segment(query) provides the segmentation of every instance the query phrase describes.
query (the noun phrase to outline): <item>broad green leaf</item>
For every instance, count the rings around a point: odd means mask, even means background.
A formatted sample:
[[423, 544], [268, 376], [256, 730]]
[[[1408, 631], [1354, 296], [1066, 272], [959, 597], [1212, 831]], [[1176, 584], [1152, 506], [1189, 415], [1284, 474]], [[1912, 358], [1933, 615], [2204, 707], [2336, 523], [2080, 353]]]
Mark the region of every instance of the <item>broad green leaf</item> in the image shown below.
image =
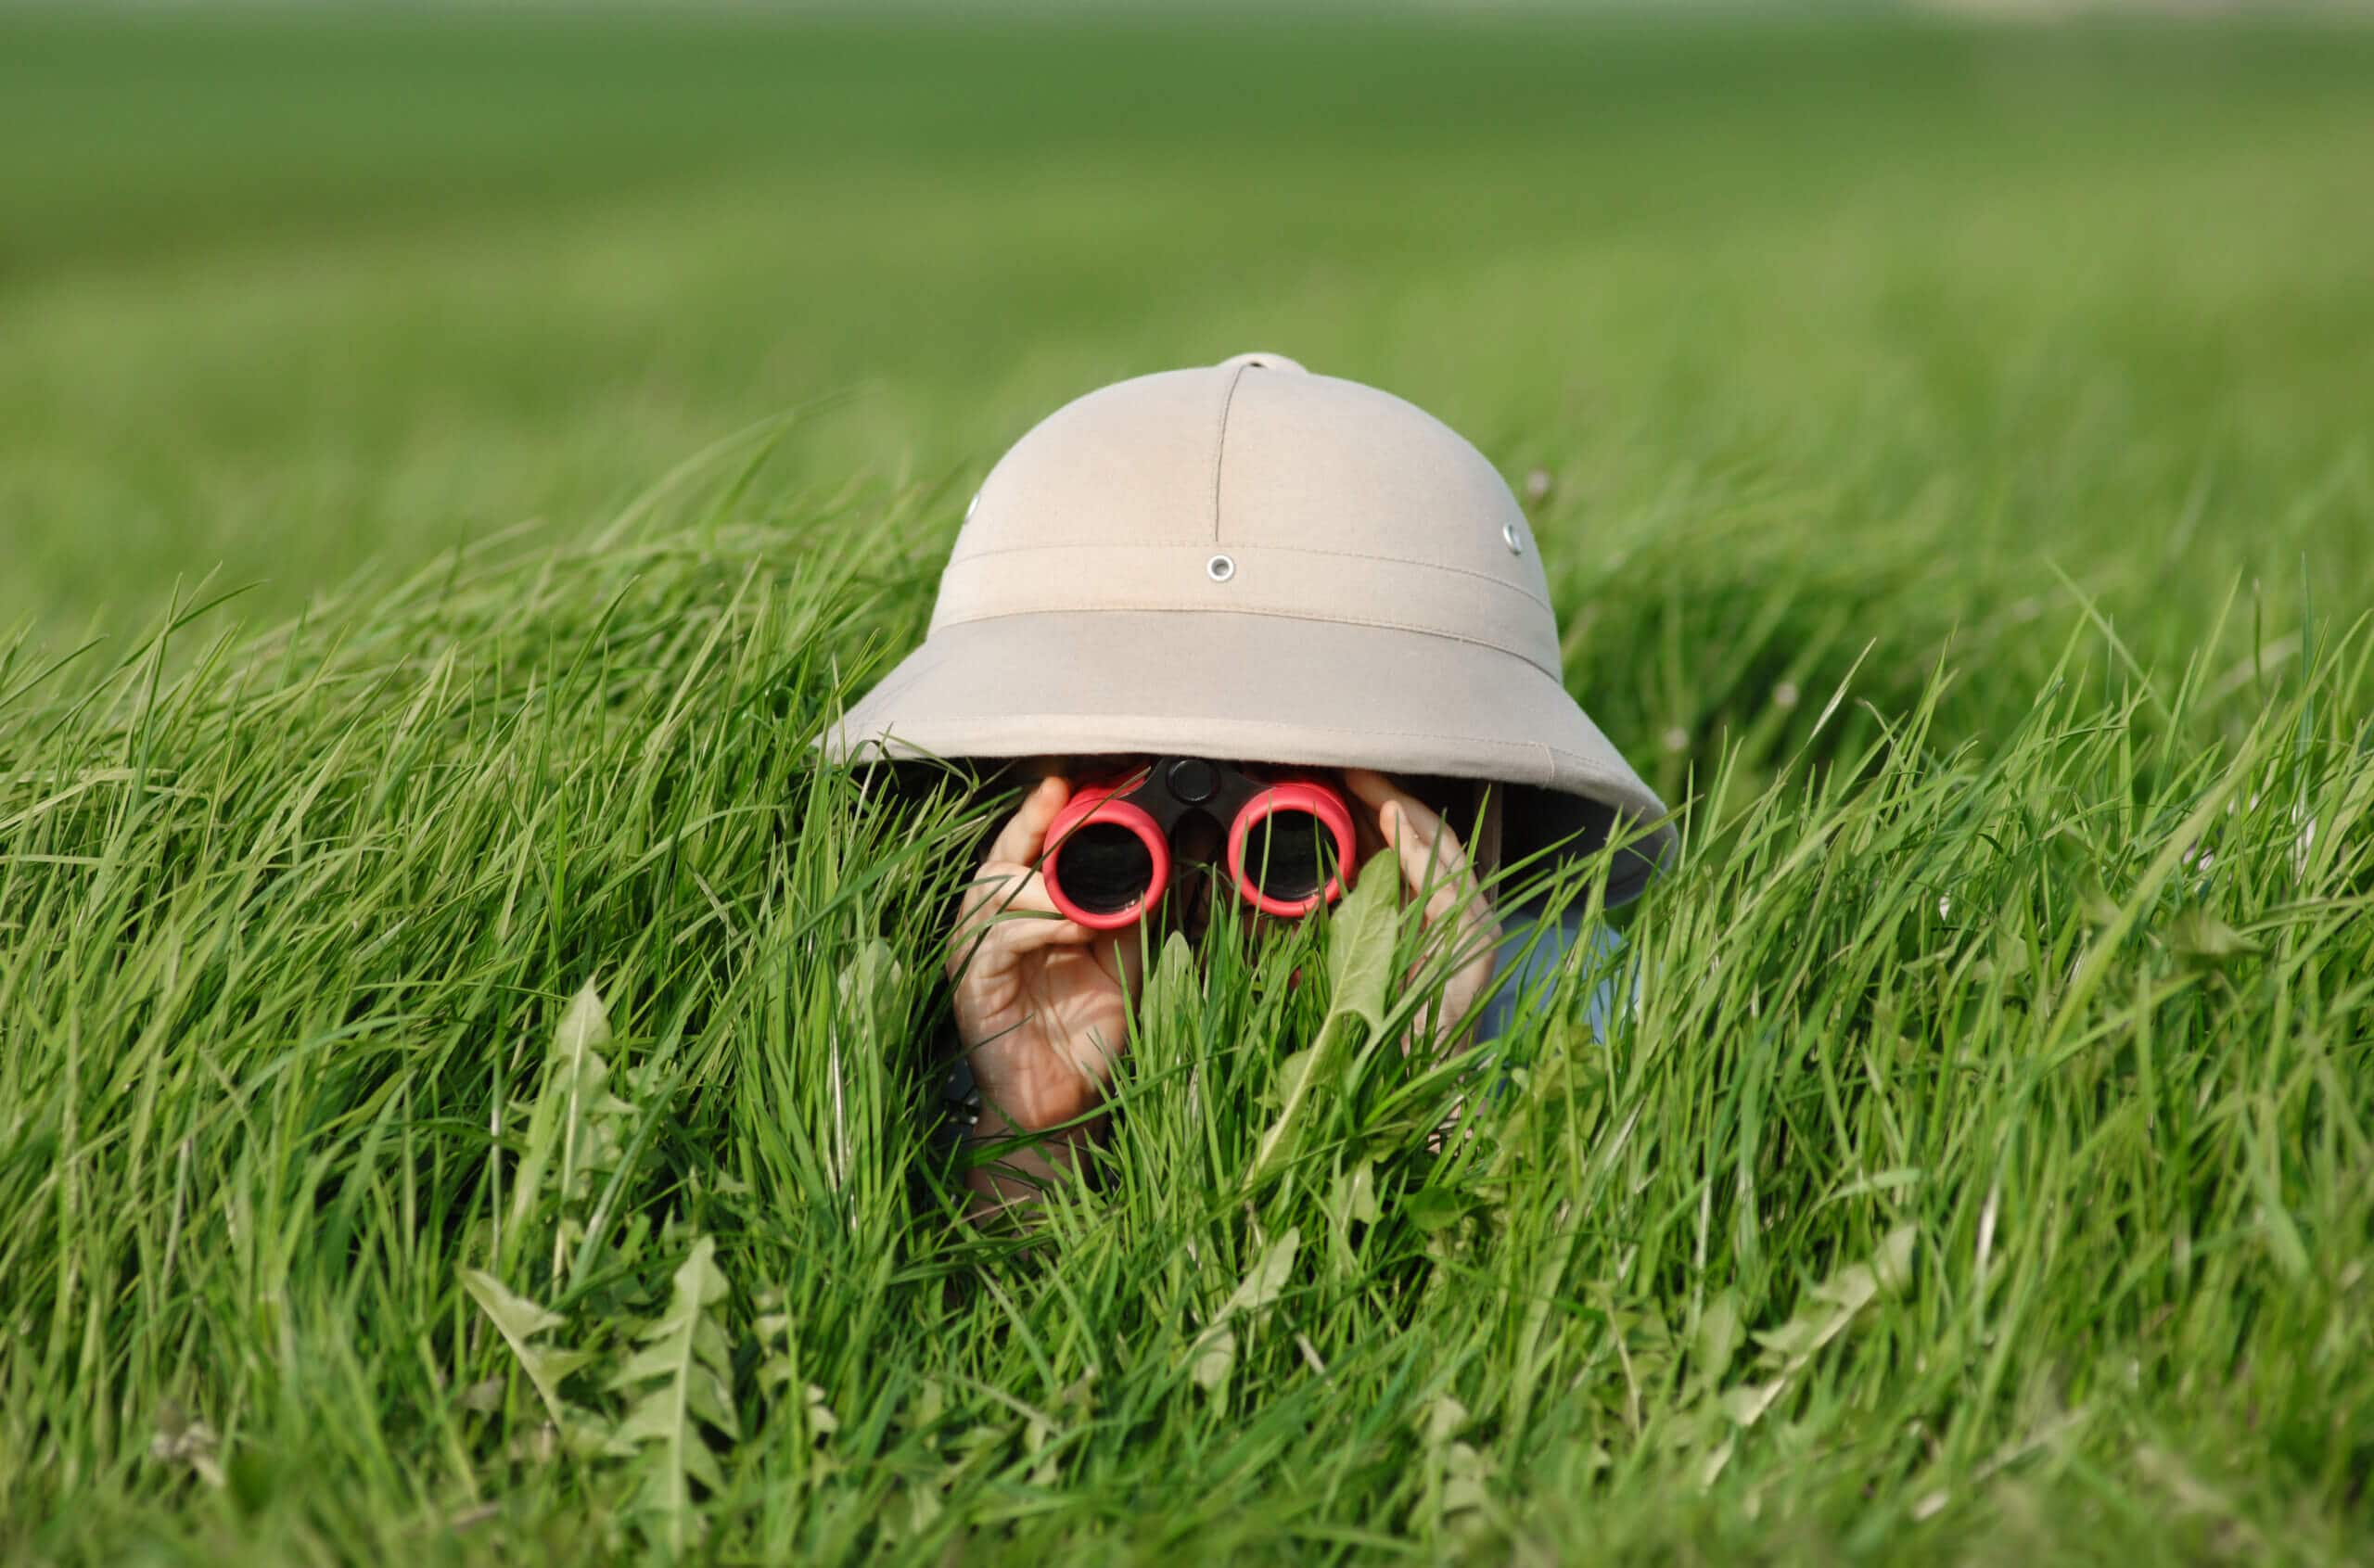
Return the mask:
[[588, 979], [565, 1009], [546, 1061], [543, 1081], [530, 1115], [525, 1148], [517, 1170], [502, 1254], [506, 1261], [521, 1255], [538, 1215], [548, 1222], [555, 1271], [559, 1272], [573, 1220], [581, 1220], [595, 1196], [594, 1176], [615, 1166], [632, 1109], [610, 1091], [611, 1070], [600, 1052], [612, 1039], [606, 1010], [594, 981]]
[[2121, 911], [2119, 902], [2108, 893], [2098, 881], [2089, 880], [2081, 886], [2077, 895], [2078, 905], [2089, 921], [2098, 925], [2107, 925], [2118, 921]]
[[461, 1275], [465, 1289], [496, 1326], [541, 1398], [555, 1428], [567, 1429], [577, 1416], [560, 1396], [560, 1383], [593, 1359], [589, 1354], [534, 1344], [539, 1336], [566, 1325], [566, 1319], [510, 1291], [498, 1280], [483, 1270], [465, 1269]]
[[1340, 1226], [1352, 1223], [1375, 1224], [1382, 1216], [1375, 1192], [1372, 1160], [1362, 1156], [1350, 1170], [1339, 1175], [1331, 1191], [1329, 1207]]
[[857, 1028], [864, 1039], [884, 1040], [895, 1031], [901, 1002], [904, 970], [889, 943], [877, 936], [869, 939], [852, 962], [835, 978], [842, 1020]]
[[1269, 1103], [1282, 1107], [1297, 1100], [1316, 1055], [1315, 1049], [1308, 1048], [1291, 1052], [1279, 1064], [1267, 1098]]
[[1173, 929], [1168, 935], [1143, 985], [1142, 1005], [1165, 1014], [1201, 996], [1201, 978], [1194, 952], [1182, 933]]
[[1371, 1034], [1383, 1027], [1398, 921], [1398, 863], [1389, 849], [1372, 858], [1331, 917], [1329, 964], [1333, 986], [1328, 1011], [1313, 1045], [1298, 1054], [1290, 1080], [1282, 1076], [1283, 1103], [1277, 1118], [1263, 1136], [1247, 1176], [1247, 1186], [1258, 1187], [1276, 1176], [1292, 1158], [1315, 1086], [1332, 1077], [1358, 1023], [1365, 1022]]
[[1867, 1264], [1858, 1263], [1847, 1266], [1811, 1289], [1810, 1294], [1850, 1312], [1858, 1310], [1879, 1294], [1878, 1282], [1871, 1268]]
[[1917, 1233], [1914, 1226], [1903, 1225], [1892, 1229], [1885, 1236], [1870, 1262], [1881, 1290], [1893, 1294], [1906, 1289], [1911, 1281], [1911, 1262]]
[[568, 1319], [526, 1298], [515, 1294], [492, 1276], [479, 1269], [464, 1269], [462, 1277], [465, 1287], [509, 1341], [520, 1343], [565, 1324]]
[[1786, 1377], [1776, 1377], [1763, 1383], [1741, 1384], [1725, 1391], [1718, 1402], [1725, 1415], [1737, 1426], [1753, 1426], [1769, 1408], [1786, 1385]]
[[1736, 1292], [1728, 1289], [1717, 1294], [1703, 1312], [1698, 1331], [1698, 1358], [1701, 1376], [1707, 1384], [1719, 1381], [1728, 1369], [1745, 1336]]
[[1488, 1482], [1499, 1471], [1496, 1458], [1464, 1442], [1452, 1442], [1444, 1449], [1441, 1508], [1446, 1516], [1483, 1508], [1489, 1502]]
[[2169, 923], [2163, 939], [2168, 950], [2190, 962], [2207, 968], [2223, 968], [2236, 959], [2261, 954], [2264, 948], [2245, 937], [2215, 913], [2204, 908], [2195, 907], [2183, 911]]
[[1364, 1019], [1372, 1030], [1383, 1028], [1397, 933], [1400, 875], [1397, 853], [1389, 849], [1380, 851], [1361, 870], [1351, 891], [1336, 906], [1329, 929], [1331, 989], [1330, 1016], [1347, 1013]]
[[1207, 1394], [1217, 1396], [1223, 1388], [1232, 1369], [1237, 1352], [1237, 1339], [1232, 1331], [1222, 1323], [1207, 1329], [1199, 1336], [1191, 1352], [1191, 1376], [1193, 1382]]
[[702, 1430], [704, 1425], [738, 1439], [739, 1429], [732, 1403], [730, 1346], [711, 1310], [725, 1299], [730, 1287], [715, 1263], [713, 1239], [701, 1235], [673, 1276], [670, 1301], [665, 1313], [639, 1332], [640, 1348], [610, 1380], [612, 1389], [634, 1392], [637, 1399], [615, 1431], [615, 1447], [638, 1456], [645, 1478], [638, 1495], [642, 1511], [661, 1516], [662, 1535], [670, 1550], [681, 1556], [696, 1533], [689, 1480], [716, 1490], [722, 1479]]
[[1290, 1275], [1299, 1244], [1299, 1228], [1291, 1227], [1270, 1243], [1221, 1310], [1224, 1317], [1233, 1313], [1257, 1313], [1268, 1307], [1280, 1296]]
[[1909, 1281], [1909, 1268], [1916, 1232], [1909, 1225], [1888, 1231], [1870, 1261], [1845, 1265], [1806, 1293], [1818, 1305], [1801, 1310], [1781, 1327], [1755, 1334], [1755, 1340], [1767, 1349], [1768, 1360], [1779, 1360], [1791, 1374], [1846, 1329], [1858, 1314], [1884, 1290], [1899, 1289]]
[[1430, 1233], [1449, 1228], [1467, 1214], [1472, 1206], [1465, 1194], [1440, 1188], [1425, 1188], [1411, 1193], [1401, 1202], [1398, 1211], [1420, 1230]]
[[1284, 1289], [1301, 1242], [1298, 1228], [1290, 1228], [1268, 1244], [1257, 1261], [1189, 1349], [1191, 1378], [1207, 1393], [1217, 1396], [1223, 1389], [1237, 1355], [1239, 1341], [1232, 1324], [1240, 1319], [1257, 1325]]
[[1419, 1410], [1417, 1419], [1423, 1436], [1426, 1463], [1441, 1515], [1448, 1516], [1479, 1508], [1488, 1501], [1488, 1482], [1498, 1470], [1496, 1460], [1456, 1436], [1470, 1421], [1470, 1412], [1463, 1403], [1447, 1393], [1438, 1395]]

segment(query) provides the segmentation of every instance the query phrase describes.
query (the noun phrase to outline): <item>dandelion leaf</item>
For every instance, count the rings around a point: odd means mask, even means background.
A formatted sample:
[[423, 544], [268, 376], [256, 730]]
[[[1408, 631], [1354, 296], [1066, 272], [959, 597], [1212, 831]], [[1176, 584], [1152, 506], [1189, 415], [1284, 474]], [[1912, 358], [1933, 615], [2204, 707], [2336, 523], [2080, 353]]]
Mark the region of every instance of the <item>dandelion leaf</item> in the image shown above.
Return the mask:
[[530, 1113], [525, 1148], [516, 1173], [504, 1249], [505, 1257], [516, 1256], [535, 1217], [548, 1221], [556, 1258], [594, 1203], [597, 1176], [616, 1168], [633, 1108], [611, 1091], [612, 1073], [601, 1052], [612, 1038], [606, 1009], [594, 982], [589, 979], [568, 1003], [555, 1030], [539, 1096]]
[[1290, 1228], [1270, 1243], [1190, 1348], [1190, 1374], [1198, 1386], [1217, 1396], [1224, 1388], [1237, 1357], [1240, 1340], [1233, 1326], [1236, 1322], [1257, 1323], [1283, 1293], [1300, 1247], [1299, 1228]]
[[714, 1491], [723, 1483], [707, 1430], [738, 1439], [739, 1427], [732, 1403], [731, 1347], [714, 1314], [728, 1294], [728, 1283], [715, 1263], [713, 1238], [701, 1236], [673, 1276], [670, 1301], [665, 1312], [638, 1334], [639, 1349], [610, 1380], [612, 1389], [632, 1393], [635, 1400], [614, 1432], [613, 1451], [633, 1456], [641, 1471], [637, 1511], [657, 1517], [659, 1537], [680, 1556], [695, 1536], [691, 1482]]
[[2188, 962], [2202, 968], [2222, 969], [2238, 959], [2261, 954], [2264, 950], [2214, 912], [2196, 906], [2183, 911], [2170, 922], [2163, 939], [2168, 949]]
[[1387, 850], [1372, 859], [1331, 917], [1329, 964], [1332, 986], [1328, 1011], [1315, 1040], [1283, 1080], [1283, 1101], [1277, 1119], [1264, 1134], [1248, 1174], [1248, 1185], [1258, 1187], [1281, 1172], [1299, 1145], [1299, 1134], [1316, 1085], [1325, 1082], [1337, 1064], [1356, 1023], [1364, 1022], [1372, 1034], [1383, 1028], [1397, 930], [1398, 864]]
[[593, 1359], [588, 1354], [537, 1343], [542, 1335], [566, 1326], [566, 1319], [508, 1290], [498, 1279], [481, 1269], [463, 1270], [463, 1287], [495, 1326], [540, 1396], [555, 1427], [566, 1433], [583, 1419], [561, 1398], [560, 1384]]

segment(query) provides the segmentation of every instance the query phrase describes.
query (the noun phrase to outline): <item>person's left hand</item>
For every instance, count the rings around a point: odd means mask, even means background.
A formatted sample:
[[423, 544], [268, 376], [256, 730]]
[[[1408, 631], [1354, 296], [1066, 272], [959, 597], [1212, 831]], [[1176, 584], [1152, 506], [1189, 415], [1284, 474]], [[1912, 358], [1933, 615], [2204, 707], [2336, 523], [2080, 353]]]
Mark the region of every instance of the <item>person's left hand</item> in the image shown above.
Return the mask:
[[1446, 982], [1434, 1032], [1438, 1044], [1452, 1039], [1492, 977], [1500, 929], [1487, 896], [1478, 887], [1467, 852], [1453, 831], [1436, 811], [1377, 771], [1347, 768], [1343, 774], [1347, 785], [1371, 810], [1356, 816], [1362, 863], [1376, 850], [1390, 847], [1397, 852], [1405, 887], [1423, 904], [1429, 940], [1409, 979], [1414, 979], [1449, 950], [1457, 965]]

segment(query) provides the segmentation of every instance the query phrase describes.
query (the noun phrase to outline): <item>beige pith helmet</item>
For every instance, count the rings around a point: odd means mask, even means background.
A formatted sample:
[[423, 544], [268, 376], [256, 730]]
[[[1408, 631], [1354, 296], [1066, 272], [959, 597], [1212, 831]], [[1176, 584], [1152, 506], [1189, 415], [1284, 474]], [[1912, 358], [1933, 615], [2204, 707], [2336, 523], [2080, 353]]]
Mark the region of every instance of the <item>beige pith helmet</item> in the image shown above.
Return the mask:
[[1169, 753], [1503, 783], [1502, 861], [1553, 843], [1575, 854], [1655, 824], [1611, 870], [1609, 901], [1633, 897], [1673, 846], [1666, 808], [1567, 693], [1547, 581], [1521, 507], [1491, 463], [1449, 427], [1397, 396], [1253, 352], [1214, 366], [1146, 375], [1095, 390], [1056, 410], [1003, 454], [969, 506], [941, 580], [926, 640], [875, 686], [823, 741], [834, 759], [1015, 758], [1046, 754]]

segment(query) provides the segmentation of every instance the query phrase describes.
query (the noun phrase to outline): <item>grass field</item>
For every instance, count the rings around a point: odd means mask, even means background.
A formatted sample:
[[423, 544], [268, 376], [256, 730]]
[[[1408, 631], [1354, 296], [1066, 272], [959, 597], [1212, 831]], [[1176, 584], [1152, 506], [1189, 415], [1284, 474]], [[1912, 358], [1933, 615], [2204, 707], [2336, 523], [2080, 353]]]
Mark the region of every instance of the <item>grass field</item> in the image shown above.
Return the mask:
[[[1133, 1560], [2358, 1560], [2374, 1551], [2374, 28], [2231, 24], [1973, 28], [1882, 19], [937, 23], [345, 17], [0, 17], [0, 1556], [10, 1562]], [[1637, 1005], [1595, 1043], [1565, 992], [1501, 1043], [1523, 1091], [1468, 1104], [1462, 1140], [1427, 1137], [1469, 1078], [1378, 1049], [1420, 998], [1382, 988], [1408, 925], [1364, 903], [1268, 952], [1167, 956], [1140, 1011], [1098, 1184], [1053, 1205], [1030, 1247], [967, 1228], [923, 1107], [946, 902], [996, 801], [887, 797], [811, 765], [809, 739], [920, 632], [964, 497], [1000, 449], [1062, 400], [1112, 378], [1259, 347], [1395, 389], [1448, 418], [1530, 489], [1577, 694], [1685, 818], [1686, 857], [1624, 920]], [[1321, 946], [1330, 984], [1279, 984]]]

